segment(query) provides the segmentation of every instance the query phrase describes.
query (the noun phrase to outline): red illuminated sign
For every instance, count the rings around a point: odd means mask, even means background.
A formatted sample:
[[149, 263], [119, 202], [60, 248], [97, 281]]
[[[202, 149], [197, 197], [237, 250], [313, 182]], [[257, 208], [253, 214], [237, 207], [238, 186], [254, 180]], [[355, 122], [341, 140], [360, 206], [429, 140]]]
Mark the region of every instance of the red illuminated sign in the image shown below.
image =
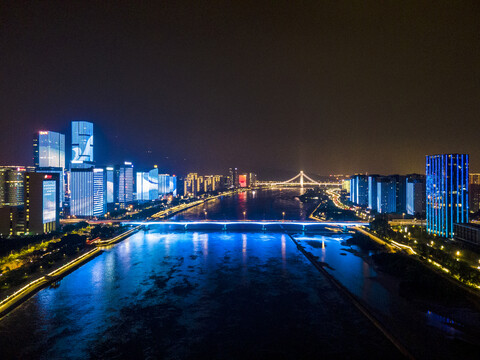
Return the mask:
[[239, 175], [239, 185], [242, 189], [243, 188], [247, 187], [247, 175]]

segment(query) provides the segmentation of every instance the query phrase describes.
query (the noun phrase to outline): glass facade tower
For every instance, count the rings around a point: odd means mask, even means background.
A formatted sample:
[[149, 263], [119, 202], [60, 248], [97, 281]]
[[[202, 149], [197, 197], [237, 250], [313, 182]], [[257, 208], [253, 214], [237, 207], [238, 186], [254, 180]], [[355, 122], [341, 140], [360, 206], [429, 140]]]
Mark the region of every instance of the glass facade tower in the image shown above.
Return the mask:
[[426, 224], [428, 233], [450, 238], [454, 237], [454, 223], [468, 223], [469, 208], [469, 154], [442, 154], [436, 155], [426, 156]]
[[118, 201], [121, 207], [125, 207], [129, 203], [133, 201], [133, 189], [134, 183], [133, 164], [130, 162], [126, 162], [119, 167], [118, 176]]
[[71, 190], [70, 213], [71, 215], [88, 217], [105, 215], [106, 211], [107, 198], [106, 183], [106, 171], [101, 168], [91, 168], [87, 169], [81, 168], [73, 168], [71, 171]]
[[72, 162], [76, 163], [87, 162], [93, 162], [94, 160], [93, 152], [94, 144], [93, 123], [85, 121], [72, 121]]
[[34, 135], [33, 147], [34, 163], [35, 167], [45, 168], [46, 167], [65, 168], [65, 136], [66, 135], [51, 131], [40, 131]]

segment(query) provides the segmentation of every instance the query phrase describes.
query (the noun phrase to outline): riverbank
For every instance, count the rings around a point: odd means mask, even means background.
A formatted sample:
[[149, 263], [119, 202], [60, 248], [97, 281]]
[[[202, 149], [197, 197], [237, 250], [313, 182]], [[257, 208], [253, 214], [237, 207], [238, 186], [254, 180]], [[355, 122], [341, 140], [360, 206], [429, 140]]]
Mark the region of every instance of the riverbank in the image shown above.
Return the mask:
[[[100, 247], [97, 247], [85, 253], [84, 253], [46, 275], [36, 279], [7, 297], [0, 302], [0, 319], [40, 290], [47, 286], [58, 282], [60, 279], [90, 260], [104, 252]], [[140, 230], [143, 226], [139, 226], [129, 230], [103, 243], [99, 244], [99, 246], [106, 246], [115, 244]]]

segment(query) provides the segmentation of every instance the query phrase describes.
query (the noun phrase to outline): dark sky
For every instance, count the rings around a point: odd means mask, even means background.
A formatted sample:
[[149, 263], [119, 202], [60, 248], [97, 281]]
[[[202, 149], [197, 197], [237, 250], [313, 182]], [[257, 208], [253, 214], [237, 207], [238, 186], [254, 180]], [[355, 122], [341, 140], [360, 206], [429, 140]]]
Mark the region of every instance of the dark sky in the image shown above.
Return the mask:
[[285, 171], [322, 174], [363, 172], [384, 173], [423, 172], [426, 153], [466, 152], [471, 154], [471, 171], [480, 171], [480, 1], [311, 1], [257, 1], [130, 2], [41, 2], [1, 1], [0, 6], [0, 164], [32, 164], [31, 144], [33, 131], [44, 129], [69, 133], [71, 120], [90, 120], [96, 125], [96, 158], [100, 164], [129, 160], [140, 166], [158, 165], [163, 170], [176, 173], [191, 171], [224, 173], [229, 166], [256, 171], [263, 178]]

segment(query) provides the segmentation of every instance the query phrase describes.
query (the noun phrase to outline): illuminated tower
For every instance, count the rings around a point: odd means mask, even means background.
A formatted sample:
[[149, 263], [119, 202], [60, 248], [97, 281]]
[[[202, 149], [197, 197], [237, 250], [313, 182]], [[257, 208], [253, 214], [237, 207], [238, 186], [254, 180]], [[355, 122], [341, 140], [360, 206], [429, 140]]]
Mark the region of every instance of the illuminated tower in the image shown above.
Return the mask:
[[51, 131], [40, 131], [34, 134], [33, 147], [34, 166], [36, 167], [36, 172], [58, 174], [59, 180], [59, 185], [57, 188], [57, 198], [59, 202], [59, 207], [62, 208], [65, 200], [65, 136], [66, 135]]
[[94, 144], [93, 127], [93, 123], [85, 121], [72, 121], [72, 163], [94, 162]]
[[469, 154], [443, 154], [436, 155], [426, 156], [426, 216], [427, 220], [426, 224], [428, 233], [450, 238], [454, 237], [453, 226], [454, 223], [468, 223], [469, 201]]
[[65, 168], [65, 136], [66, 135], [51, 131], [40, 131], [34, 134], [33, 148], [34, 158], [34, 166], [42, 168], [50, 167], [61, 168]]

